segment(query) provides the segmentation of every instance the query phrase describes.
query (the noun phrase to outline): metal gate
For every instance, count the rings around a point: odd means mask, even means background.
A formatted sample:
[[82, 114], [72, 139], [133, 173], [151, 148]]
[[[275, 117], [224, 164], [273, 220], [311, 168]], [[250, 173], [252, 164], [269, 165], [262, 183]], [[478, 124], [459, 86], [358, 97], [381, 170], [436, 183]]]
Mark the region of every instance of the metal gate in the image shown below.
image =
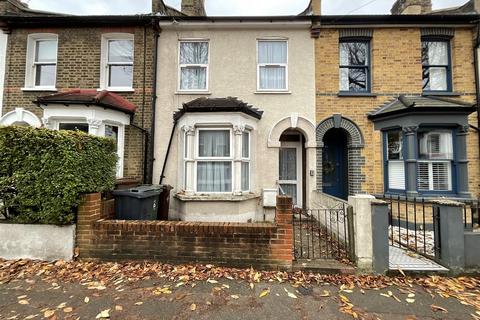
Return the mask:
[[389, 203], [389, 233], [390, 245], [409, 250], [431, 259], [439, 261], [441, 257], [441, 245], [440, 218], [439, 207], [435, 206], [427, 201], [423, 198], [408, 198], [397, 196], [384, 196], [383, 200]]
[[353, 207], [345, 205], [341, 208], [323, 209], [307, 209], [293, 208], [294, 256], [296, 260], [308, 259], [309, 260], [319, 259], [338, 260], [343, 262], [354, 261], [353, 218]]

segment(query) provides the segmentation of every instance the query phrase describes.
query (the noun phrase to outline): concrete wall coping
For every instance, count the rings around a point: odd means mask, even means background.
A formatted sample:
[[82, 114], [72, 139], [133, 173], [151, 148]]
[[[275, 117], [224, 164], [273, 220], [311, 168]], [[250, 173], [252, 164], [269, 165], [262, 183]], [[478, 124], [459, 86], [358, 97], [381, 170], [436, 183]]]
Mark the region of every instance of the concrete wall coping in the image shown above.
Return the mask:
[[463, 203], [451, 200], [443, 199], [434, 199], [436, 200], [431, 200], [432, 205], [433, 204], [445, 206], [458, 207], [463, 207], [466, 205]]

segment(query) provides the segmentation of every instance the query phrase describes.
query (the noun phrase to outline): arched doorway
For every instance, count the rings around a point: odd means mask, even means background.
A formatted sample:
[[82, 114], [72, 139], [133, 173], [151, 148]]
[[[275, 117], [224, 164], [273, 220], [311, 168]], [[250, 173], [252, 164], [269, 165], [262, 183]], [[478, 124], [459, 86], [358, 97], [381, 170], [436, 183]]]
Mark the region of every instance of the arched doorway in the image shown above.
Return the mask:
[[322, 167], [323, 192], [330, 195], [347, 200], [349, 194], [348, 185], [348, 138], [344, 130], [334, 128], [327, 131], [323, 138]]
[[302, 207], [306, 202], [306, 174], [304, 169], [306, 166], [306, 160], [305, 137], [300, 131], [289, 129], [284, 131], [280, 137], [281, 146], [279, 150], [279, 176], [278, 181], [280, 192], [280, 194], [288, 195], [292, 197], [294, 206]]

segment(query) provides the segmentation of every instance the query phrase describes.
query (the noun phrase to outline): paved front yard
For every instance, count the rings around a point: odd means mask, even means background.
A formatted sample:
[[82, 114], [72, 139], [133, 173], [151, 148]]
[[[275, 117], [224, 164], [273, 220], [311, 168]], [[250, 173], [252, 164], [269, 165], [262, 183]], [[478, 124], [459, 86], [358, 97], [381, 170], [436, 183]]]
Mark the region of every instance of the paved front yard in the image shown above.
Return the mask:
[[454, 279], [435, 277], [413, 279], [402, 277], [397, 278], [342, 276], [332, 276], [298, 273], [289, 274], [281, 272], [258, 272], [248, 269], [228, 269], [211, 266], [175, 266], [157, 264], [131, 263], [123, 264], [67, 263], [59, 262], [55, 265], [29, 262], [0, 262], [0, 319], [93, 319], [97, 318], [126, 319], [350, 319], [356, 318], [364, 319], [480, 319], [480, 278], [464, 278]]

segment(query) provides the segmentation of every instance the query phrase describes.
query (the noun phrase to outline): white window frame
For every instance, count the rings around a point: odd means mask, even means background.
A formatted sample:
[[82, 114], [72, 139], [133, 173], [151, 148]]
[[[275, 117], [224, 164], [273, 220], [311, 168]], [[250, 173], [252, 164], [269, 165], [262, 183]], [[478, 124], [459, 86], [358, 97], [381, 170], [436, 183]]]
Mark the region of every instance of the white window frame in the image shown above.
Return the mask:
[[[178, 69], [177, 73], [178, 78], [177, 85], [177, 92], [208, 92], [209, 88], [209, 75], [210, 53], [210, 39], [182, 39], [178, 41], [178, 55], [177, 59]], [[190, 43], [192, 42], [201, 43], [207, 43], [207, 48], [208, 52], [207, 57], [207, 64], [181, 64], [181, 43]], [[206, 85], [205, 89], [181, 89], [181, 74], [182, 68], [186, 68], [189, 67], [206, 68]]]
[[[241, 161], [242, 165], [247, 162], [249, 171], [248, 174], [249, 177], [248, 182], [248, 186], [247, 190], [243, 190], [242, 185], [243, 187], [242, 179], [243, 175], [241, 172], [239, 179], [240, 179], [241, 191], [246, 193], [251, 191], [251, 161], [252, 157], [251, 152], [252, 154], [251, 145], [251, 131], [246, 129], [242, 134], [241, 156]], [[244, 157], [243, 154], [243, 134], [246, 134], [244, 133], [248, 134], [248, 157]]]
[[[204, 194], [231, 194], [234, 192], [235, 184], [234, 159], [234, 150], [233, 145], [234, 141], [233, 136], [233, 131], [231, 127], [197, 127], [195, 136], [194, 167], [194, 189], [195, 193]], [[197, 178], [198, 172], [198, 162], [231, 162], [231, 190], [224, 192], [210, 192], [198, 191], [198, 182]], [[199, 154], [199, 140], [201, 131], [229, 131], [230, 149], [230, 157], [201, 157]]]
[[[27, 38], [27, 49], [26, 62], [25, 79], [25, 83], [24, 88], [21, 89], [24, 91], [57, 91], [56, 86], [58, 66], [58, 35], [51, 33], [36, 33], [34, 34], [29, 34]], [[36, 49], [38, 41], [51, 41], [53, 40], [57, 42], [56, 50], [56, 54], [55, 67], [56, 65], [55, 83], [51, 86], [36, 86], [36, 66], [39, 64], [35, 61], [36, 59]]]
[[[100, 86], [99, 91], [104, 90], [115, 92], [134, 92], [134, 80], [135, 58], [135, 43], [134, 34], [128, 33], [108, 33], [102, 34], [101, 49], [101, 55]], [[109, 53], [109, 42], [114, 40], [121, 41], [132, 41], [133, 44], [132, 49], [133, 62], [129, 63], [109, 63], [108, 59]], [[109, 73], [110, 65], [129, 65], [132, 64], [132, 82], [131, 86], [123, 87], [109, 87]]]
[[[258, 40], [257, 38], [256, 49], [257, 73], [257, 92], [289, 92], [289, 70], [288, 66], [289, 62], [289, 40], [284, 38], [277, 38], [279, 39], [271, 38], [259, 38]], [[286, 63], [259, 63], [259, 42], [285, 42], [286, 44], [287, 55], [287, 59]], [[285, 89], [264, 89], [260, 88], [260, 68], [263, 67], [285, 67]]]

